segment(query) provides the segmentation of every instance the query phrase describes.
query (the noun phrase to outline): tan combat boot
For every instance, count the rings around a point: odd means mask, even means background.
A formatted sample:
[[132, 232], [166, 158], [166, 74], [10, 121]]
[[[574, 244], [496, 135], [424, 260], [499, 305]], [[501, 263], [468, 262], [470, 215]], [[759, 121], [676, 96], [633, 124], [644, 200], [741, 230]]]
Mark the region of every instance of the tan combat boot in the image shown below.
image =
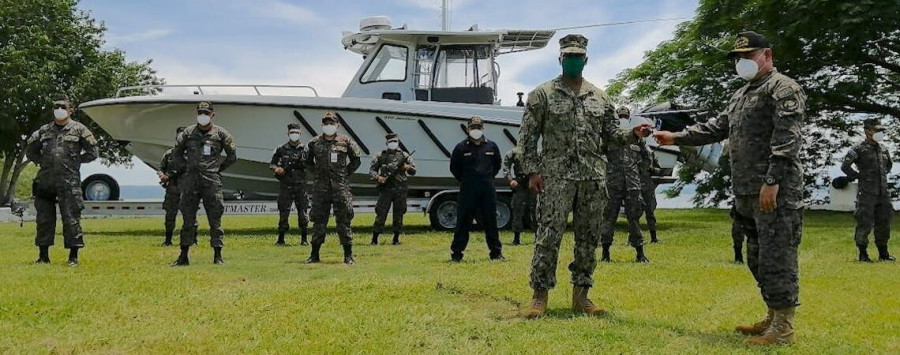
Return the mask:
[[589, 287], [573, 286], [572, 297], [572, 304], [573, 312], [582, 313], [593, 316], [601, 316], [606, 314], [606, 311], [595, 305], [588, 297]]
[[770, 308], [769, 307], [767, 315], [765, 319], [761, 321], [749, 326], [745, 325], [740, 325], [735, 328], [736, 332], [746, 335], [752, 335], [757, 336], [761, 335], [769, 328], [771, 324], [773, 319], [774, 309]]
[[532, 299], [531, 306], [526, 309], [523, 313], [523, 317], [527, 319], [534, 319], [543, 316], [546, 311], [547, 306], [548, 302], [548, 290], [535, 289], [533, 295]]
[[744, 343], [748, 345], [779, 345], [790, 344], [795, 341], [795, 335], [793, 329], [793, 322], [795, 307], [790, 307], [774, 311], [773, 321], [770, 327], [760, 336], [749, 339]]

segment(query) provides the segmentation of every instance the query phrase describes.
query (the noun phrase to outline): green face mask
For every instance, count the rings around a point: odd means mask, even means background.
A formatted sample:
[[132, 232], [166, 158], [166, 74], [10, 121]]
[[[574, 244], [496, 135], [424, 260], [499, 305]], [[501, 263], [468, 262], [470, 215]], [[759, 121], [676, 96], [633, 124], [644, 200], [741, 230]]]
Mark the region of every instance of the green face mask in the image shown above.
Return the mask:
[[576, 78], [581, 76], [583, 70], [586, 63], [586, 57], [569, 56], [565, 56], [562, 60], [563, 75], [570, 77]]

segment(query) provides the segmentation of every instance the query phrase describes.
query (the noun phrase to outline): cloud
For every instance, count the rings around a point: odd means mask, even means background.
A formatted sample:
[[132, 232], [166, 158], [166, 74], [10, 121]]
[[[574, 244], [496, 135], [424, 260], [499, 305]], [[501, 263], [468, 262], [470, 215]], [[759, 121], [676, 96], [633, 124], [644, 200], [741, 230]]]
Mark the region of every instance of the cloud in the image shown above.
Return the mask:
[[153, 29], [141, 32], [123, 35], [119, 35], [111, 34], [106, 36], [107, 44], [112, 45], [118, 45], [137, 42], [149, 41], [165, 37], [175, 32], [174, 30], [168, 29]]
[[251, 7], [253, 12], [258, 15], [274, 19], [285, 20], [291, 23], [298, 24], [308, 24], [321, 22], [322, 20], [315, 12], [307, 8], [301, 6], [278, 0], [257, 0], [246, 3]]

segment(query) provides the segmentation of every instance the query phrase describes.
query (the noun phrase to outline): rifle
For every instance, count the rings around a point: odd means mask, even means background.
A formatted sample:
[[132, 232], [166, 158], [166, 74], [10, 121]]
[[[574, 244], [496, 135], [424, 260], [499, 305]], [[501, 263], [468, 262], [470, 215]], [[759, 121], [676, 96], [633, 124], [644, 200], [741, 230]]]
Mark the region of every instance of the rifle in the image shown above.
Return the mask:
[[404, 165], [408, 164], [409, 158], [415, 153], [415, 149], [407, 155], [403, 157], [405, 158], [395, 166], [387, 166], [388, 174], [384, 176], [386, 180], [390, 179], [390, 178], [395, 176], [400, 173]]

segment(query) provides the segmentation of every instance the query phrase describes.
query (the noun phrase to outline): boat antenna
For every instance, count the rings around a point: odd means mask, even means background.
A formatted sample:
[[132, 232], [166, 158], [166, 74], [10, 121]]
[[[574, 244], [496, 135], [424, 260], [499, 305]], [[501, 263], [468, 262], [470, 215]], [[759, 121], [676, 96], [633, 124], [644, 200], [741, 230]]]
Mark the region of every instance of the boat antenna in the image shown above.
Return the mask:
[[601, 27], [606, 27], [624, 25], [641, 23], [658, 22], [671, 21], [684, 20], [691, 19], [688, 17], [680, 17], [676, 18], [661, 18], [655, 19], [639, 20], [618, 22], [604, 23], [589, 25], [582, 25], [578, 26], [564, 27], [552, 29], [554, 31], [560, 31], [578, 29], [584, 28]]
[[449, 20], [450, 22], [449, 15], [449, 0], [442, 0], [441, 11], [441, 30], [447, 32], [445, 31], [449, 31]]

